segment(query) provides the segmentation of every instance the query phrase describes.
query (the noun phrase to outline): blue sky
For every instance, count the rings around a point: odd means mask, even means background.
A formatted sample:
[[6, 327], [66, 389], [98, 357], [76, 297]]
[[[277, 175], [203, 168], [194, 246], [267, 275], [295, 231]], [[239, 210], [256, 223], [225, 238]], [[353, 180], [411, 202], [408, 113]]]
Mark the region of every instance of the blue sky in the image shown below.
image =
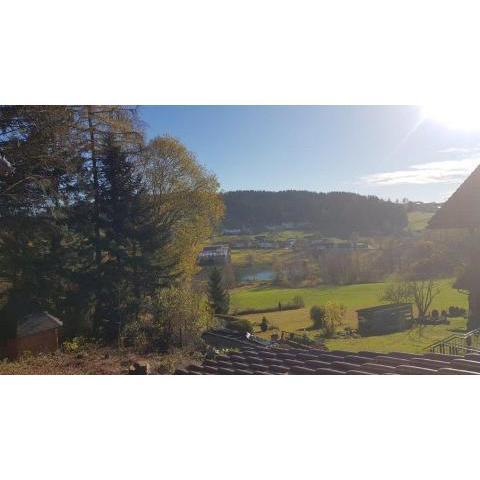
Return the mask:
[[449, 122], [449, 115], [462, 120], [471, 118], [463, 110], [455, 112], [447, 108], [433, 110], [442, 114], [425, 118], [425, 109], [408, 106], [142, 106], [139, 113], [146, 123], [148, 137], [169, 134], [181, 140], [195, 154], [200, 162], [217, 175], [223, 190], [255, 189], [270, 190], [300, 189], [314, 191], [349, 191], [380, 196], [384, 198], [429, 201], [444, 201], [480, 162], [480, 130], [462, 129], [462, 125]]

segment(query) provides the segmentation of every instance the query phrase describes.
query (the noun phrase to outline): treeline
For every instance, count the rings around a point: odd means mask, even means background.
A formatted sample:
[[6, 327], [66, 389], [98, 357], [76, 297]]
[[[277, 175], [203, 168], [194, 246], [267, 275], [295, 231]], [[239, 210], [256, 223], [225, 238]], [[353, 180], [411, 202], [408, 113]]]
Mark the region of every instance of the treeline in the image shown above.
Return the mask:
[[223, 214], [223, 204], [218, 192], [218, 180], [197, 163], [194, 155], [175, 139], [164, 135], [147, 142], [136, 109], [118, 106], [0, 106], [0, 153], [11, 166], [0, 174], [0, 280], [7, 286], [0, 298], [0, 338], [13, 337], [18, 322], [27, 314], [44, 309], [64, 320], [65, 335], [87, 335], [110, 342], [120, 334], [134, 341], [154, 338], [164, 346], [183, 344], [194, 339], [202, 323], [208, 322], [210, 317], [202, 296], [191, 289], [190, 281], [196, 270], [195, 259], [202, 242], [209, 237]]
[[228, 228], [250, 228], [263, 231], [267, 226], [286, 224], [306, 224], [328, 236], [347, 237], [354, 233], [367, 236], [392, 234], [406, 227], [408, 221], [404, 206], [383, 200], [373, 196], [364, 196], [352, 193], [341, 192], [321, 193], [291, 190], [278, 192], [260, 191], [231, 191], [223, 194], [226, 210], [224, 225]]

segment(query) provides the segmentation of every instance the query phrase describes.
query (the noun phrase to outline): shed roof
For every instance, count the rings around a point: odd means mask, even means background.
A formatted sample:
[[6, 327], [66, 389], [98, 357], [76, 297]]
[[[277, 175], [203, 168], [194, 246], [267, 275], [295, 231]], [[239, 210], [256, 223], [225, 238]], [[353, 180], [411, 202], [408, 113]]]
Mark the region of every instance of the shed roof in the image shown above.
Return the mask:
[[412, 307], [412, 303], [398, 303], [396, 304], [386, 304], [373, 307], [370, 307], [356, 310], [357, 313], [370, 313], [384, 311], [390, 311], [403, 309], [410, 308]]
[[473, 172], [460, 186], [447, 201], [435, 214], [431, 219], [427, 228], [434, 229], [463, 228], [471, 228], [480, 227], [480, 165]]
[[53, 316], [47, 312], [39, 312], [26, 316], [23, 321], [23, 322], [18, 325], [17, 330], [17, 337], [22, 337], [36, 334], [45, 331], [61, 327], [64, 324], [59, 319]]

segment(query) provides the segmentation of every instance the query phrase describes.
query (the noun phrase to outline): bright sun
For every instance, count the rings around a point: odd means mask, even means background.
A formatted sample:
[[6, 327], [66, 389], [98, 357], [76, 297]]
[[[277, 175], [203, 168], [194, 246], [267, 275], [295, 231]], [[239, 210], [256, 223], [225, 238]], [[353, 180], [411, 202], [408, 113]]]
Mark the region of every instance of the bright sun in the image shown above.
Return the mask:
[[473, 104], [444, 104], [421, 106], [421, 114], [423, 119], [428, 119], [442, 124], [451, 129], [458, 129], [470, 131], [473, 130], [480, 130], [480, 105], [472, 103]]

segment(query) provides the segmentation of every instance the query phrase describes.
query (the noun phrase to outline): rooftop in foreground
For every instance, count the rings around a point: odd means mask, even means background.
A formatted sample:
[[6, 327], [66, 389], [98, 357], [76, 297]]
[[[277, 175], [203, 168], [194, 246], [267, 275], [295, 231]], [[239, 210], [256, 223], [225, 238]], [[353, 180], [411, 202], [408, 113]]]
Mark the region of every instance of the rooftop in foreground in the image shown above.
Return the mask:
[[213, 358], [204, 360], [203, 365], [191, 365], [184, 369], [179, 369], [174, 373], [185, 375], [249, 375], [257, 374], [310, 375], [361, 375], [384, 374], [419, 375], [457, 375], [480, 374], [480, 354], [468, 353], [464, 356], [458, 356], [435, 353], [416, 354], [396, 352], [386, 354], [371, 352], [326, 351], [312, 347], [265, 347], [252, 345], [240, 347], [226, 354], [219, 354]]

